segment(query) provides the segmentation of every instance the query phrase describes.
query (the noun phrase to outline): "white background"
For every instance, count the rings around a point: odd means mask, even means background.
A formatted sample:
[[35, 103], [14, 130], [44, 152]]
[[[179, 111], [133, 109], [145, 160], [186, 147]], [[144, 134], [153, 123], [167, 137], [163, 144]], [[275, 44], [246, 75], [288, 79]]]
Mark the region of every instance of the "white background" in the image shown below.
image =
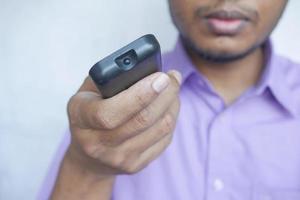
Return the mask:
[[[153, 0], [149, 1], [135, 0], [87, 0], [83, 1], [63, 0], [46, 1], [42, 0], [0, 0], [0, 199], [8, 200], [21, 199], [33, 199], [42, 180], [52, 156], [67, 126], [67, 121], [65, 109], [67, 100], [76, 90], [92, 65], [101, 58], [142, 35], [148, 33], [154, 33], [158, 38], [164, 51], [172, 48], [177, 35], [169, 17], [166, 0]], [[300, 62], [300, 1], [291, 0], [290, 5], [280, 25], [273, 35], [276, 51]]]

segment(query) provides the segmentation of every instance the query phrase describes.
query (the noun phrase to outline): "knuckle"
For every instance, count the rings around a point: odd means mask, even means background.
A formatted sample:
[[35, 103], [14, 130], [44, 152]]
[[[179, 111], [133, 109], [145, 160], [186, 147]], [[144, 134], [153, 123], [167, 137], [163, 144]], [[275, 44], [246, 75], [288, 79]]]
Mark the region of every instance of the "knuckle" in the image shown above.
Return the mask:
[[67, 109], [68, 115], [71, 121], [72, 122], [76, 114], [75, 111], [75, 106], [77, 99], [77, 95], [73, 95], [69, 100], [67, 104]]
[[150, 108], [145, 108], [145, 109], [138, 113], [135, 118], [139, 125], [141, 125], [143, 127], [148, 125], [151, 124], [152, 120], [153, 121], [151, 113], [149, 109]]
[[112, 129], [116, 128], [116, 126], [114, 122], [106, 115], [103, 113], [101, 108], [98, 108], [97, 112], [95, 112], [95, 116], [94, 116], [96, 123], [98, 123], [102, 128], [107, 129]]
[[162, 125], [161, 130], [163, 133], [170, 133], [172, 131], [174, 124], [172, 117], [170, 114], [168, 114], [164, 117]]
[[137, 105], [142, 108], [147, 106], [147, 104], [145, 100], [145, 98], [142, 92], [140, 92], [136, 94], [134, 98], [135, 98], [135, 102], [137, 102]]
[[133, 174], [137, 173], [140, 169], [139, 162], [138, 163], [139, 157], [139, 155], [137, 154], [132, 154], [131, 156], [127, 158], [125, 163], [124, 164], [122, 169], [122, 173], [127, 174]]
[[77, 145], [78, 144], [81, 151], [83, 153], [90, 158], [98, 160], [100, 160], [106, 155], [110, 154], [110, 149], [102, 145], [100, 145], [97, 143], [92, 142], [89, 140], [80, 140], [82, 141], [77, 141]]
[[138, 159], [137, 158], [136, 154], [122, 151], [123, 152], [116, 153], [111, 162], [112, 167], [120, 171], [121, 173], [126, 174], [133, 174], [139, 171], [140, 168], [139, 167], [134, 161]]
[[119, 169], [117, 170], [121, 170], [123, 169], [125, 164], [126, 158], [124, 155], [125, 154], [119, 153], [117, 153], [111, 157], [111, 160], [110, 165], [114, 168]]
[[92, 158], [97, 158], [96, 151], [97, 151], [97, 147], [93, 145], [86, 145], [88, 144], [82, 146], [82, 148], [83, 152], [88, 156]]

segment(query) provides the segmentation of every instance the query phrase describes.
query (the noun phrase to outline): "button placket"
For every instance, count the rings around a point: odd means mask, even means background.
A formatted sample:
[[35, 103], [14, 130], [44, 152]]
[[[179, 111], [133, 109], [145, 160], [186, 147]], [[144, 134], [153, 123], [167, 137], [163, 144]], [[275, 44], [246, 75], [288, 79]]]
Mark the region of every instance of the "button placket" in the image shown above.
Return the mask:
[[[222, 164], [223, 163], [218, 163], [218, 158], [216, 155], [220, 156], [220, 150], [219, 150], [221, 143], [220, 145], [218, 141], [223, 141], [222, 138], [218, 138], [224, 136], [224, 134], [220, 134], [221, 129], [222, 130], [226, 131], [228, 127], [230, 119], [230, 111], [226, 110], [217, 116], [211, 127], [209, 131], [210, 136], [209, 145], [210, 151], [209, 149], [208, 162], [209, 162], [208, 167], [209, 167], [208, 172], [208, 177], [207, 175], [208, 180], [207, 183], [208, 183], [207, 200], [211, 198], [215, 198], [217, 194], [221, 195], [226, 200], [225, 193], [227, 187], [226, 186], [226, 177], [222, 176], [222, 171], [224, 170], [218, 169]], [[227, 166], [222, 166], [225, 167]]]

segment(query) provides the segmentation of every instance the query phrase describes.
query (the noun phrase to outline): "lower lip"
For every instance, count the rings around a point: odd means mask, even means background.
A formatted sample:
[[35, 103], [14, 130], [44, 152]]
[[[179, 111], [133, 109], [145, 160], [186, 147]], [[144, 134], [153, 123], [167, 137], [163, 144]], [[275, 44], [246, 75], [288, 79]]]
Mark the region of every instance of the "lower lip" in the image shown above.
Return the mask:
[[246, 20], [238, 19], [224, 19], [212, 18], [208, 18], [207, 21], [207, 23], [211, 31], [218, 35], [235, 35], [239, 33], [245, 25], [246, 24]]

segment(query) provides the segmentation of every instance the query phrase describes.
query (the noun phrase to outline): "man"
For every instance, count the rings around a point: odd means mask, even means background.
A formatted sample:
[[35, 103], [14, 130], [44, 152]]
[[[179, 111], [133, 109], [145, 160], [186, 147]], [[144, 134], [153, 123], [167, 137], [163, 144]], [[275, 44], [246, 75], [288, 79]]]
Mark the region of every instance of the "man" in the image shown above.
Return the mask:
[[[138, 82], [134, 86], [110, 99], [104, 100], [88, 77], [77, 93], [71, 99], [68, 106], [71, 134], [70, 146], [65, 140], [58, 158], [63, 157], [55, 185], [52, 191], [51, 199], [73, 199], [156, 200], [188, 200], [192, 199], [233, 200], [264, 200], [268, 199], [293, 200], [300, 199], [300, 66], [282, 57], [275, 55], [269, 37], [279, 20], [287, 4], [286, 0], [169, 0], [171, 15], [180, 35], [175, 50], [163, 56], [163, 65], [165, 73], [155, 73]], [[57, 171], [54, 167], [49, 176], [55, 179]], [[51, 190], [51, 179], [45, 185]]]

